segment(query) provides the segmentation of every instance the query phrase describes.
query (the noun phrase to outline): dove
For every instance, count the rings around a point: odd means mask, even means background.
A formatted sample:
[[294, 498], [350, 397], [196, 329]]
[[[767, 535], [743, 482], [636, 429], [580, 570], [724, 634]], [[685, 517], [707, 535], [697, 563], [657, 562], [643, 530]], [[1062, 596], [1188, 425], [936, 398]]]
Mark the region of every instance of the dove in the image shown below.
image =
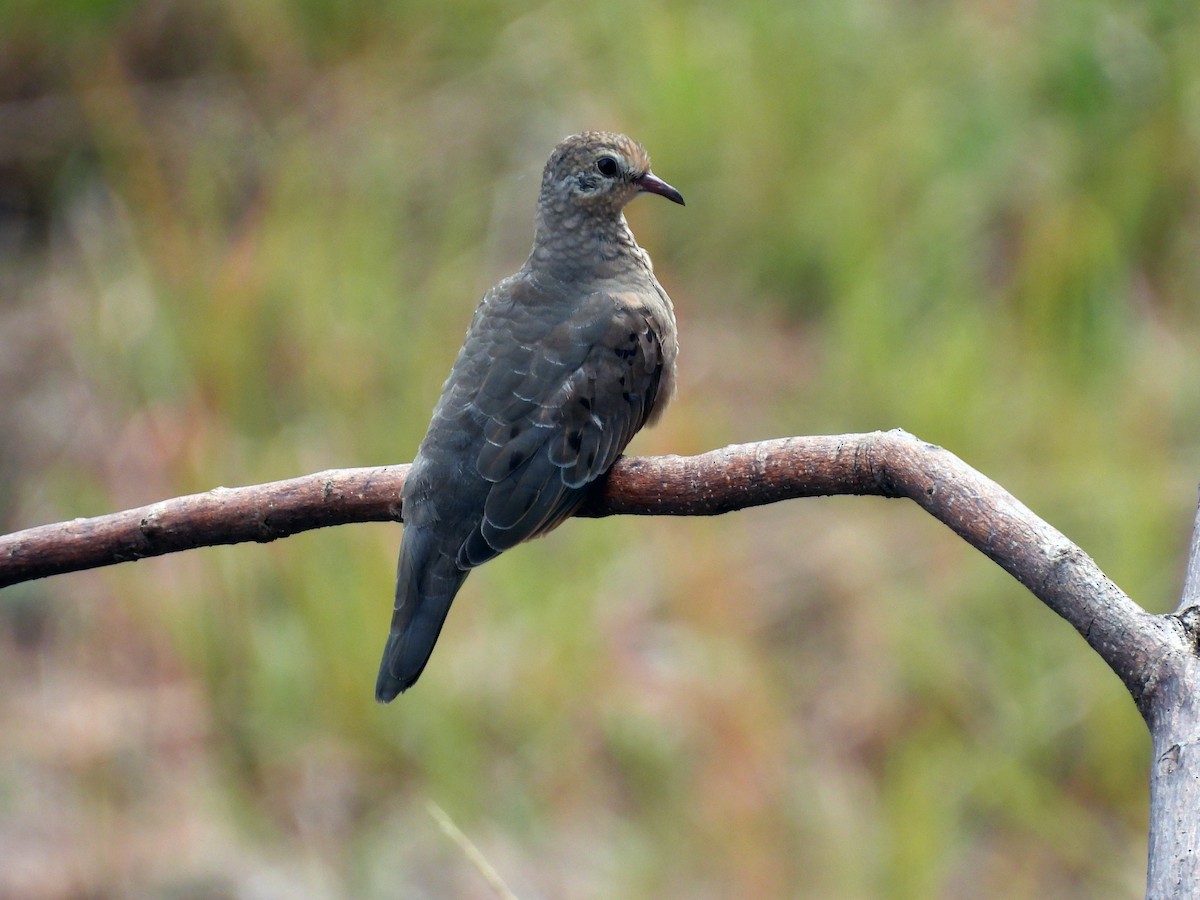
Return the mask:
[[660, 417], [674, 391], [678, 345], [673, 304], [655, 277], [649, 255], [637, 244], [622, 211], [638, 195], [651, 192], [683, 206], [682, 194], [652, 173], [646, 149], [627, 136], [606, 132], [587, 132], [566, 138], [554, 148], [544, 168], [536, 211], [533, 247], [523, 267], [488, 290], [477, 307], [402, 490], [402, 534], [392, 620], [378, 676], [375, 698], [385, 704], [413, 685], [424, 670], [456, 594], [471, 570], [526, 540], [548, 533], [579, 509], [592, 483], [610, 468], [637, 431]]

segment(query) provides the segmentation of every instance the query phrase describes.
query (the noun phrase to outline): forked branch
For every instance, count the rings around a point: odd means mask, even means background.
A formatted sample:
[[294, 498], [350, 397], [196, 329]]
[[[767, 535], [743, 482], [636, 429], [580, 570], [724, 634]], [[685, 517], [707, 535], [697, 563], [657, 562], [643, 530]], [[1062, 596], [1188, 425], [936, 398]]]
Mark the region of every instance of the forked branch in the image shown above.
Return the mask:
[[[1082, 550], [1002, 488], [947, 451], [900, 431], [787, 438], [733, 446], [692, 457], [622, 458], [598, 485], [578, 515], [712, 515], [793, 498], [846, 494], [909, 498], [1007, 571], [1061, 617], [1069, 621], [1124, 682], [1151, 728], [1155, 751], [1151, 782], [1151, 843], [1148, 895], [1167, 896], [1200, 884], [1200, 828], [1194, 827], [1200, 795], [1200, 706], [1195, 700], [1200, 681], [1196, 634], [1200, 624], [1200, 520], [1198, 516], [1183, 604], [1175, 615], [1150, 615], [1124, 594]], [[199, 547], [250, 541], [267, 542], [305, 530], [350, 523], [401, 519], [400, 491], [408, 466], [332, 470], [289, 480], [240, 488], [220, 488], [109, 515], [37, 527], [0, 537], [0, 586]]]

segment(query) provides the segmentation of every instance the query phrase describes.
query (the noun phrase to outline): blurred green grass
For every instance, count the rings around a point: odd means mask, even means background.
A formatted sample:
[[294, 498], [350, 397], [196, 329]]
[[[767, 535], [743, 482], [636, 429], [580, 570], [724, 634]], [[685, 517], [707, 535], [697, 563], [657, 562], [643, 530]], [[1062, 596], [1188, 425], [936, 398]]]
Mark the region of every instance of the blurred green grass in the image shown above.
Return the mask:
[[[0, 384], [11, 401], [0, 416], [0, 518], [11, 528], [136, 505], [189, 491], [411, 458], [478, 295], [524, 259], [541, 162], [558, 137], [588, 127], [622, 128], [642, 140], [689, 207], [638, 201], [628, 214], [679, 310], [682, 340], [680, 395], [663, 424], [636, 442], [635, 453], [687, 453], [768, 436], [903, 427], [962, 455], [1076, 540], [1136, 599], [1155, 612], [1172, 607], [1196, 493], [1200, 268], [1200, 11], [1176, 2], [632, 4], [75, 2], [0, 5]], [[1135, 897], [1143, 881], [1148, 740], [1128, 696], [1073, 632], [999, 571], [911, 506], [841, 497], [700, 520], [580, 521], [473, 574], [418, 688], [387, 709], [371, 702], [371, 680], [387, 622], [398, 527], [359, 526], [53, 579], [0, 593], [0, 871], [0, 890], [31, 896], [129, 895], [486, 896], [486, 885], [425, 812], [426, 798], [442, 805], [520, 896]]]

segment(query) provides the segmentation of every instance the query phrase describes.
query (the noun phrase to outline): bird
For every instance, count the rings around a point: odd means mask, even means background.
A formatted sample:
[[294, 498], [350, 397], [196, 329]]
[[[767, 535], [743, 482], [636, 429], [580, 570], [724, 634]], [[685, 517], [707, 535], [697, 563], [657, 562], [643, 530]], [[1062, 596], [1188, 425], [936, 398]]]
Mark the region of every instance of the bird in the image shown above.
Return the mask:
[[621, 133], [590, 131], [565, 138], [553, 149], [543, 170], [531, 252], [520, 269], [488, 290], [478, 305], [401, 491], [403, 524], [392, 619], [376, 685], [376, 700], [385, 704], [412, 686], [425, 668], [455, 596], [471, 570], [524, 541], [548, 533], [579, 509], [592, 483], [605, 474], [642, 426], [656, 423], [674, 393], [678, 342], [673, 304], [655, 276], [649, 255], [637, 244], [622, 211], [638, 195], [649, 192], [684, 206], [682, 193], [653, 174], [645, 147]]

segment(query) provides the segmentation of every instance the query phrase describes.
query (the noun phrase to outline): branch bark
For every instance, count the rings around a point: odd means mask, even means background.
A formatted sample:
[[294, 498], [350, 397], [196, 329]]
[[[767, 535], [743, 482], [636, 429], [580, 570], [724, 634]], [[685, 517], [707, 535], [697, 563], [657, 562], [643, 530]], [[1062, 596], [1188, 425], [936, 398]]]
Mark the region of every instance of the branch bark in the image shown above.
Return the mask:
[[[1182, 607], [1171, 615], [1150, 615], [1118, 588], [1087, 554], [1001, 487], [945, 450], [898, 431], [787, 438], [733, 446], [692, 457], [622, 458], [596, 487], [578, 515], [713, 515], [793, 498], [848, 494], [911, 499], [1000, 566], [1073, 626], [1124, 682], [1152, 732], [1154, 751], [1151, 779], [1151, 832], [1147, 890], [1152, 898], [1200, 893], [1200, 705], [1195, 701], [1199, 682], [1200, 511], [1192, 544]], [[400, 491], [408, 466], [332, 470], [285, 481], [239, 488], [220, 488], [106, 516], [42, 526], [0, 537], [0, 586], [204, 546], [250, 541], [267, 542], [309, 529], [355, 522], [401, 520]]]
[[400, 520], [400, 492], [408, 465], [332, 470], [287, 480], [236, 488], [218, 487], [206, 492], [179, 497], [111, 514], [34, 527], [0, 537], [0, 587], [53, 575], [99, 567], [203, 547], [255, 541], [263, 543], [321, 527], [371, 521]]

